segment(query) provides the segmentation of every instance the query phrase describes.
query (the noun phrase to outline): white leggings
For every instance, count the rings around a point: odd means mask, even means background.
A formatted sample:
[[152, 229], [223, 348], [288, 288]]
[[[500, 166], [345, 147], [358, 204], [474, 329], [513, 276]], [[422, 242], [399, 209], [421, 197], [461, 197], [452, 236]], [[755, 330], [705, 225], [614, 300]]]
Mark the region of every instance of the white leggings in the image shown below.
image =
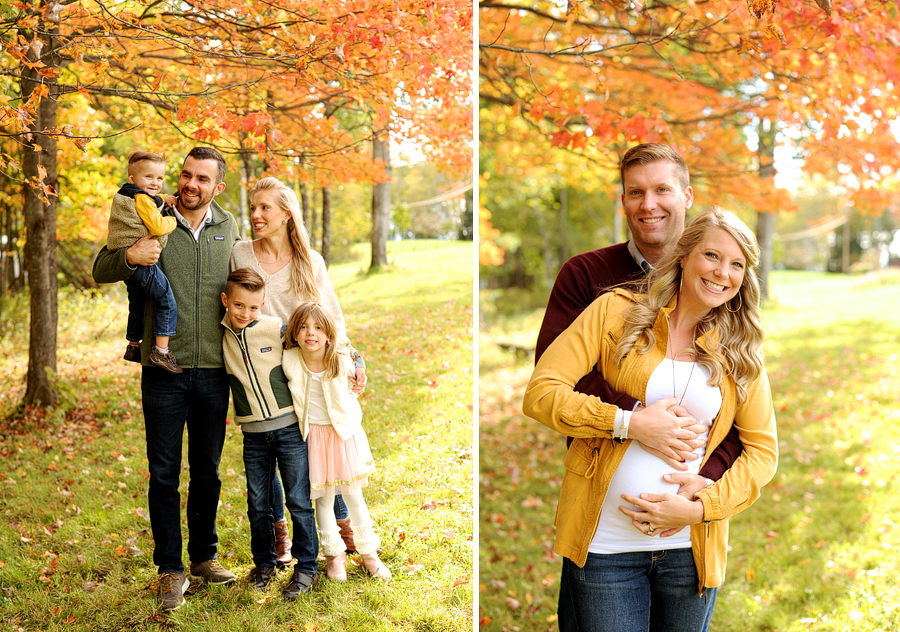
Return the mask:
[[[347, 507], [354, 535], [353, 540], [357, 550], [362, 556], [377, 551], [381, 544], [379, 536], [373, 530], [374, 523], [371, 518], [365, 501], [361, 492], [356, 494], [342, 493], [343, 501]], [[345, 545], [340, 536], [340, 528], [336, 521], [334, 511], [334, 491], [315, 499], [316, 519], [319, 539], [324, 555], [329, 556], [336, 556], [345, 551]]]

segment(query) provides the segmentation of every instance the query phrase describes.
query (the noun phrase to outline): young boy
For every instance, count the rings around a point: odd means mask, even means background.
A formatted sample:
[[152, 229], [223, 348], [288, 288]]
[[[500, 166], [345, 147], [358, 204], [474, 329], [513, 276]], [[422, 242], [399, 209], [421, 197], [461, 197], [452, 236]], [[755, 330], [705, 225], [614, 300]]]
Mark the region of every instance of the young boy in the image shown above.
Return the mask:
[[[163, 200], [159, 195], [165, 176], [165, 160], [157, 154], [136, 150], [128, 158], [128, 182], [114, 195], [109, 216], [107, 246], [110, 251], [129, 247], [142, 237], [151, 234], [159, 240], [161, 248], [165, 246], [168, 234], [176, 228], [176, 217], [161, 215]], [[139, 266], [125, 282], [128, 291], [129, 311], [126, 334], [128, 345], [123, 359], [141, 363], [140, 341], [144, 338], [144, 313], [148, 297], [152, 300], [154, 317], [153, 330], [155, 344], [150, 351], [148, 359], [151, 364], [175, 374], [183, 373], [168, 346], [170, 336], [174, 335], [177, 318], [177, 306], [167, 278], [157, 265]]]
[[225, 365], [230, 380], [236, 421], [241, 427], [243, 438], [243, 454], [248, 490], [248, 515], [251, 532], [251, 550], [255, 566], [249, 577], [251, 584], [259, 590], [265, 590], [275, 573], [276, 561], [274, 522], [271, 509], [271, 494], [276, 458], [283, 483], [285, 499], [294, 526], [292, 554], [296, 561], [291, 580], [283, 591], [283, 598], [290, 600], [310, 591], [318, 578], [316, 561], [319, 545], [310, 491], [307, 445], [303, 438], [282, 364], [282, 340], [286, 327], [279, 318], [259, 314], [265, 297], [265, 283], [259, 274], [248, 268], [241, 268], [228, 275], [226, 291], [220, 295], [227, 311], [222, 321], [224, 328], [223, 346]]

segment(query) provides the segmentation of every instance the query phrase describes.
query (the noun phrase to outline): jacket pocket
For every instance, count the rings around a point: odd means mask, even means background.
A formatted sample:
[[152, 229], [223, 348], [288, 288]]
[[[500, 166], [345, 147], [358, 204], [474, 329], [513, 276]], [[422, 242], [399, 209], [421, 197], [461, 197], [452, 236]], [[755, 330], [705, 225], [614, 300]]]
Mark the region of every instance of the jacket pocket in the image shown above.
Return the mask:
[[271, 370], [269, 377], [269, 382], [278, 408], [293, 407], [293, 402], [288, 384], [288, 380], [281, 365], [280, 365]]
[[587, 441], [576, 439], [572, 444], [567, 452], [564, 462], [564, 466], [567, 471], [582, 477], [586, 477], [596, 466], [595, 462], [599, 457], [600, 448]]
[[237, 377], [229, 374], [229, 380], [231, 388], [234, 407], [236, 417], [244, 417], [252, 414], [252, 410], [243, 385]]

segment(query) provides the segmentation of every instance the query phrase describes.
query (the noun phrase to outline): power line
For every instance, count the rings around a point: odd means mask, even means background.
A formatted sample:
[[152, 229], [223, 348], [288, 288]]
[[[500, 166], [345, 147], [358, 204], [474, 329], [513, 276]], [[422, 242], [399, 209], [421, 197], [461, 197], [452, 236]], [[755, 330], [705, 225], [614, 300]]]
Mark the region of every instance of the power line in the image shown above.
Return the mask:
[[781, 241], [791, 241], [809, 238], [819, 236], [831, 232], [838, 227], [848, 222], [850, 218], [846, 215], [842, 215], [828, 220], [821, 224], [802, 231], [782, 235], [776, 234], [775, 238]]
[[412, 208], [434, 204], [446, 201], [452, 199], [461, 195], [473, 188], [473, 182], [470, 182], [456, 189], [439, 195], [432, 198], [413, 203], [407, 204], [407, 208]]

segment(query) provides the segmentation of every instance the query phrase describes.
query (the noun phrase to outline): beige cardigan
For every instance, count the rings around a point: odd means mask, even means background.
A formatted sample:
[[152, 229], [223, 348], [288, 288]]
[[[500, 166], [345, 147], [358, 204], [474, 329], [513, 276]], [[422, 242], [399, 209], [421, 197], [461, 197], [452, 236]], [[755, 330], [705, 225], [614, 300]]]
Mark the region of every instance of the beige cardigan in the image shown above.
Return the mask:
[[[334, 430], [342, 441], [346, 441], [361, 427], [362, 411], [356, 396], [351, 392], [348, 379], [356, 374], [348, 354], [340, 353], [341, 373], [337, 378], [322, 380], [327, 410]], [[297, 346], [283, 352], [282, 367], [289, 381], [289, 387], [303, 438], [307, 438], [309, 429], [308, 410], [309, 397], [312, 381], [312, 374], [306, 366]]]

